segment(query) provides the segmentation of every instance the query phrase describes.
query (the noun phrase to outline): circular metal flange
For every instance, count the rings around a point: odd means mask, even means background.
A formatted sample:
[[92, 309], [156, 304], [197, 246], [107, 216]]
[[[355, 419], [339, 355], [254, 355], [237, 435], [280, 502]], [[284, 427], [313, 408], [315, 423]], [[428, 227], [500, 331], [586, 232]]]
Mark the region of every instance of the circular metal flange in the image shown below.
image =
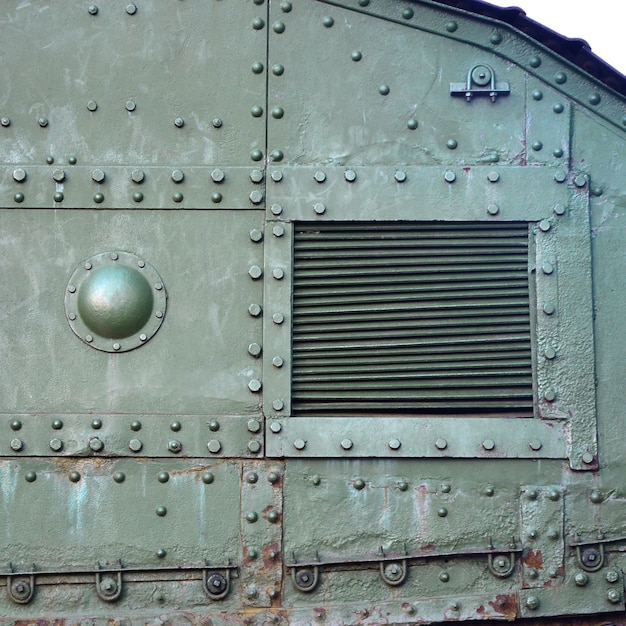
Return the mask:
[[154, 336], [162, 324], [166, 312], [167, 296], [164, 285], [157, 271], [147, 262], [131, 253], [119, 251], [100, 253], [84, 261], [73, 273], [66, 288], [65, 299], [66, 316], [71, 329], [81, 340], [92, 348], [106, 352], [125, 352], [141, 346]]

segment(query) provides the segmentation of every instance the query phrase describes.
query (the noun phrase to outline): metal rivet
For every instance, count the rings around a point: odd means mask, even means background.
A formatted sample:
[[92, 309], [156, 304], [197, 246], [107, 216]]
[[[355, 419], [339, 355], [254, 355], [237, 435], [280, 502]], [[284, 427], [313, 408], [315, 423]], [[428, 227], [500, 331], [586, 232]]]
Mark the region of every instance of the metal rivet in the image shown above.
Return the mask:
[[97, 110], [98, 106], [96, 101], [94, 100], [89, 100], [87, 104], [87, 109], [92, 112], [94, 112]]
[[141, 170], [136, 169], [131, 172], [131, 180], [136, 183], [140, 184], [144, 181], [145, 175], [143, 171]]
[[553, 210], [555, 214], [560, 216], [564, 215], [566, 211], [566, 207], [564, 205], [560, 204], [556, 204], [553, 209]]
[[401, 183], [406, 181], [407, 179], [407, 173], [401, 170], [399, 170], [395, 172], [394, 177], [396, 181], [397, 182]]
[[536, 141], [533, 142], [531, 146], [534, 151], [541, 151], [543, 147], [543, 145], [541, 141], [536, 140]]
[[163, 484], [169, 481], [170, 476], [168, 472], [166, 471], [162, 471], [158, 473], [157, 478], [158, 481]]
[[249, 305], [248, 310], [249, 314], [254, 317], [257, 317], [261, 315], [262, 309], [260, 305], [258, 304], [254, 304], [254, 303]]
[[250, 523], [255, 523], [258, 519], [258, 515], [255, 511], [251, 511], [246, 514], [246, 520]]
[[211, 199], [213, 203], [219, 203], [221, 202], [223, 198], [222, 194], [218, 192], [215, 192], [211, 194]]
[[354, 482], [354, 487], [356, 490], [360, 490], [364, 489], [365, 485], [365, 481], [363, 479], [359, 478], [357, 478]]
[[532, 98], [537, 101], [538, 101], [542, 100], [543, 96], [543, 95], [542, 91], [538, 90], [534, 90], [532, 93]]
[[174, 121], [174, 125], [178, 128], [180, 128], [184, 127], [185, 123], [183, 119], [184, 118], [177, 117]]
[[158, 548], [155, 553], [156, 557], [160, 559], [162, 559], [166, 557], [167, 553], [167, 551], [163, 548]]
[[89, 343], [93, 342], [93, 336], [89, 334], [85, 336], [85, 340], [88, 344]]
[[130, 15], [134, 15], [137, 11], [137, 7], [135, 4], [129, 3], [126, 8], [126, 12]]
[[362, 55], [363, 56], [361, 52], [357, 50], [351, 52], [351, 58], [354, 62], [358, 62], [362, 59]]
[[446, 23], [445, 27], [447, 31], [451, 33], [455, 32], [458, 28], [458, 23], [455, 21], [451, 21]]
[[353, 446], [353, 442], [349, 439], [348, 438], [344, 438], [341, 442], [340, 444], [342, 449], [346, 450], [350, 450]]
[[349, 182], [353, 182], [356, 180], [357, 176], [356, 172], [352, 170], [346, 170], [344, 173], [344, 179]]
[[[51, 425], [53, 429], [58, 430], [62, 429], [63, 428], [63, 424], [62, 420], [58, 419], [54, 419]], [[20, 422], [20, 426], [21, 428], [21, 424]]]
[[409, 8], [405, 8], [402, 12], [402, 15], [404, 19], [411, 19], [414, 15], [414, 14], [413, 10]]
[[326, 16], [322, 18], [322, 22], [325, 27], [329, 28], [333, 26], [334, 24], [334, 20], [331, 16]]
[[274, 313], [272, 317], [272, 319], [274, 323], [279, 325], [283, 323], [284, 321], [284, 315], [281, 313]]
[[176, 440], [172, 440], [168, 441], [168, 449], [170, 452], [177, 453], [181, 452], [182, 448], [182, 444], [180, 441]]
[[453, 150], [457, 148], [458, 146], [458, 142], [454, 139], [448, 139], [446, 143], [447, 148], [451, 150]]
[[567, 173], [563, 170], [558, 170], [554, 175], [555, 182], [562, 183], [567, 179]]
[[435, 445], [437, 449], [442, 450], [446, 449], [448, 445], [446, 440], [442, 438], [438, 438], [435, 442]]
[[62, 202], [64, 199], [64, 195], [63, 193], [59, 191], [60, 192], [55, 192], [53, 195], [53, 200], [56, 202]]
[[256, 433], [260, 432], [261, 428], [261, 423], [256, 419], [250, 419], [247, 423], [247, 427], [248, 431], [252, 433]]
[[542, 309], [545, 315], [553, 315], [556, 309], [555, 308], [554, 304], [550, 302], [545, 302]]
[[560, 491], [556, 489], [550, 489], [547, 494], [548, 498], [553, 501], [557, 501], [560, 499], [561, 495]]
[[69, 479], [70, 481], [75, 483], [79, 481], [80, 481], [81, 477], [80, 473], [76, 471], [72, 471], [69, 475]]
[[248, 383], [248, 388], [253, 392], [258, 392], [261, 390], [262, 384], [260, 380], [256, 379], [251, 379]]
[[130, 100], [127, 100], [125, 107], [128, 112], [132, 112], [136, 109], [136, 105], [134, 101]]
[[574, 181], [575, 185], [580, 188], [584, 187], [587, 183], [587, 175], [585, 174], [581, 174], [575, 177]]
[[538, 68], [541, 64], [541, 59], [537, 56], [532, 56], [529, 61], [529, 65], [534, 68]]
[[542, 443], [539, 439], [533, 439], [529, 441], [529, 447], [534, 451], [539, 451], [542, 447]]
[[535, 596], [529, 596], [526, 600], [526, 607], [531, 610], [536, 610], [539, 606], [539, 599]]
[[182, 429], [182, 425], [181, 422], [177, 421], [175, 421], [170, 424], [170, 429], [175, 432], [177, 432], [181, 430]]
[[158, 309], [155, 313], [155, 317], [159, 319], [163, 318], [163, 312], [159, 310]]
[[285, 274], [283, 269], [281, 268], [275, 268], [272, 272], [273, 277], [277, 280], [281, 280], [283, 279]]
[[163, 517], [164, 516], [167, 514], [167, 508], [164, 506], [157, 506], [155, 510], [157, 516]]
[[272, 66], [272, 73], [276, 76], [282, 76], [284, 73], [285, 69], [283, 65], [281, 64], [276, 64]]
[[283, 151], [276, 149], [278, 150], [273, 150], [270, 154], [270, 159], [274, 162], [279, 162], [283, 160], [284, 156], [284, 155]]
[[38, 123], [40, 127], [44, 128], [48, 126], [48, 119], [44, 117], [40, 117], [38, 120]]
[[555, 358], [556, 356], [556, 352], [553, 348], [549, 347], [544, 351], [544, 355], [546, 359], [551, 360]]
[[102, 420], [98, 419], [94, 419], [91, 423], [91, 427], [94, 429], [100, 429], [102, 426]]
[[213, 473], [209, 472], [205, 472], [202, 477], [202, 481], [206, 484], [210, 484], [214, 482], [214, 477]]
[[249, 472], [246, 476], [246, 481], [251, 484], [254, 484], [258, 482], [258, 474], [255, 472]]
[[306, 442], [302, 439], [297, 439], [293, 442], [293, 446], [298, 450], [302, 450], [306, 447]]
[[488, 173], [487, 177], [490, 182], [495, 183], [499, 181], [500, 177], [500, 176], [499, 172], [493, 170]]
[[541, 231], [546, 232], [550, 231], [551, 225], [551, 224], [549, 220], [541, 220], [539, 223], [539, 227]]
[[215, 118], [212, 120], [212, 124], [214, 128], [218, 128], [222, 127], [223, 123], [223, 121], [219, 118]]
[[263, 273], [263, 269], [256, 265], [254, 265], [249, 268], [248, 273], [251, 278], [255, 280], [260, 279]]
[[217, 440], [210, 440], [207, 445], [207, 449], [212, 453], [215, 454], [221, 451], [221, 443]]
[[144, 197], [142, 192], [134, 192], [132, 196], [133, 201], [138, 203], [142, 201]]
[[485, 450], [490, 451], [494, 449], [496, 444], [495, 444], [494, 440], [490, 439], [486, 439], [482, 442], [482, 446]]
[[493, 496], [495, 493], [495, 487], [494, 489], [493, 485], [489, 485], [485, 488], [484, 492], [487, 497], [493, 497]]
[[554, 267], [551, 263], [546, 261], [542, 265], [542, 272], [547, 275], [551, 275], [554, 271]]
[[267, 516], [267, 520], [271, 523], [275, 523], [279, 520], [279, 516], [280, 517], [278, 512], [274, 510], [268, 512]]
[[418, 122], [416, 119], [412, 118], [410, 118], [407, 122], [407, 127], [411, 130], [416, 130], [418, 127]]
[[559, 148], [557, 148], [553, 150], [553, 156], [557, 158], [559, 158], [563, 157], [564, 153], [563, 149]]
[[311, 482], [314, 484], [312, 485], [319, 486], [321, 483], [321, 477], [317, 474], [316, 474], [311, 477]]
[[456, 175], [453, 171], [449, 170], [444, 173], [444, 177], [445, 181], [449, 183], [453, 183], [456, 179]]
[[271, 172], [271, 177], [274, 182], [278, 182], [282, 181], [283, 177], [283, 175], [282, 171], [281, 171], [276, 170]]
[[52, 177], [55, 182], [63, 182], [65, 179], [65, 172], [61, 169], [55, 169], [52, 174]]
[[272, 403], [272, 408], [277, 411], [282, 411], [284, 408], [284, 401], [281, 399], [274, 399]]
[[319, 183], [322, 183], [326, 181], [326, 174], [322, 171], [317, 170], [314, 175], [314, 179]]
[[11, 123], [9, 118], [7, 117], [1, 117], [0, 120], [0, 125], [3, 127], [9, 127]]
[[282, 428], [281, 424], [275, 421], [270, 424], [270, 429], [272, 433], [277, 434], [281, 432]]
[[118, 351], [121, 349], [121, 344], [116, 342], [117, 343], [113, 343], [112, 348], [113, 346], [113, 350]]
[[313, 208], [315, 213], [319, 215], [320, 215], [324, 214], [326, 210], [326, 206], [322, 203], [316, 203]]
[[591, 465], [594, 461], [594, 455], [590, 452], [585, 452], [582, 456], [582, 460], [584, 464]]
[[250, 111], [252, 116], [257, 118], [262, 116], [263, 114], [263, 108], [257, 105], [254, 105], [251, 109]]
[[493, 203], [492, 203], [488, 205], [487, 210], [488, 214], [494, 216], [498, 214], [500, 210], [497, 204]]
[[263, 153], [260, 149], [255, 149], [251, 151], [250, 155], [252, 160], [255, 161], [259, 161], [263, 159]]
[[285, 231], [283, 226], [279, 225], [275, 225], [272, 230], [273, 235], [276, 237], [281, 237], [284, 235]]
[[96, 192], [93, 197], [93, 201], [98, 204], [102, 203], [104, 200], [104, 195], [100, 192]]
[[33, 482], [35, 481], [37, 476], [35, 472], [33, 471], [27, 471], [25, 475], [25, 480], [28, 482]]
[[14, 170], [12, 175], [14, 180], [17, 182], [23, 182], [26, 178], [27, 176], [25, 170], [21, 168], [18, 168]]
[[291, 12], [292, 8], [292, 3], [289, 1], [284, 1], [283, 3], [282, 1], [280, 6], [281, 10], [282, 11], [286, 13]]
[[248, 351], [250, 355], [256, 357], [260, 356], [262, 350], [260, 345], [257, 343], [250, 343], [248, 347]]
[[555, 113], [560, 114], [564, 111], [564, 105], [561, 103], [555, 103], [552, 108]]
[[113, 480], [117, 483], [121, 483], [125, 481], [125, 475], [122, 471], [118, 471], [113, 474]]
[[264, 20], [261, 18], [254, 18], [252, 22], [252, 28], [256, 30], [260, 30], [264, 28], [265, 24]]
[[179, 183], [183, 181], [184, 179], [184, 173], [180, 170], [177, 169], [173, 170], [171, 174], [171, 178], [175, 183]]
[[12, 420], [10, 424], [10, 428], [15, 431], [19, 431], [22, 427], [22, 423], [21, 421], [16, 419], [17, 420]]
[[98, 183], [102, 183], [104, 181], [105, 177], [105, 173], [100, 169], [94, 169], [92, 172], [92, 180]]
[[574, 579], [577, 586], [585, 586], [587, 585], [589, 580], [588, 575], [584, 572], [580, 572], [580, 571], [575, 574], [575, 575]]
[[284, 115], [284, 109], [280, 107], [275, 107], [272, 111], [272, 117], [276, 119], [281, 119]]
[[393, 438], [389, 440], [388, 444], [389, 448], [393, 450], [398, 450], [401, 446], [401, 441], [395, 438]]
[[593, 186], [591, 190], [592, 195], [598, 197], [603, 195], [603, 188], [599, 186]]
[[[262, 170], [257, 169], [253, 169], [250, 173], [249, 178], [250, 176], [250, 180], [254, 183], [258, 183], [262, 182], [264, 178], [264, 174]], [[222, 171], [220, 170], [213, 170], [216, 171]], [[218, 182], [220, 181], [215, 181]]]
[[10, 444], [10, 448], [14, 451], [20, 451], [23, 449], [24, 445], [22, 441], [18, 438], [15, 438], [11, 440]]
[[390, 88], [388, 85], [384, 84], [383, 84], [379, 86], [378, 90], [381, 95], [385, 96], [389, 94], [390, 92]]
[[50, 449], [56, 452], [60, 451], [63, 447], [63, 443], [60, 439], [56, 438], [54, 438], [50, 440], [49, 445]]
[[437, 515], [440, 517], [446, 517], [448, 514], [448, 510], [444, 507], [442, 507], [437, 510]]
[[22, 203], [24, 201], [25, 197], [23, 193], [17, 192], [19, 193], [15, 193], [14, 197], [14, 201], [18, 203]]
[[280, 34], [284, 33], [285, 29], [285, 24], [282, 22], [278, 21], [274, 23], [272, 29], [273, 27], [274, 32]]
[[605, 578], [608, 583], [614, 583], [618, 582], [620, 576], [617, 570], [608, 570], [606, 573]]
[[281, 215], [283, 211], [283, 207], [281, 205], [277, 204], [273, 204], [272, 206], [271, 204], [270, 211], [271, 211], [273, 215]]
[[276, 356], [272, 358], [272, 363], [274, 367], [279, 368], [283, 367], [284, 363], [284, 359], [280, 356]]
[[557, 84], [563, 84], [567, 81], [567, 77], [566, 73], [562, 72], [557, 72], [555, 75], [554, 79]]
[[175, 192], [172, 196], [172, 200], [176, 203], [181, 203], [184, 198], [183, 194], [180, 192]]
[[446, 572], [441, 572], [439, 575], [439, 579], [440, 581], [445, 583], [449, 582], [450, 578], [449, 574]]

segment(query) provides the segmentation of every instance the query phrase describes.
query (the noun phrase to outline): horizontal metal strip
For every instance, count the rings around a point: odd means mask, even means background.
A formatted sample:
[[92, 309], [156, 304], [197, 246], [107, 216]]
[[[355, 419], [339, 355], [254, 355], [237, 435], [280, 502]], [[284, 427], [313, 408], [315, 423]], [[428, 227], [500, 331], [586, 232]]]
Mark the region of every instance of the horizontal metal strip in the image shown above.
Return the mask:
[[[293, 339], [294, 345], [299, 342], [318, 342], [326, 343], [330, 341], [337, 341], [358, 343], [371, 337], [404, 339], [411, 338], [441, 338], [456, 337], [459, 343], [468, 338], [472, 339], [477, 334], [484, 335], [490, 332], [484, 326], [466, 326], [447, 328], [417, 328], [396, 325], [396, 328], [363, 328], [356, 337], [354, 332], [347, 333], [341, 331], [333, 332], [330, 338], [328, 333], [312, 332], [308, 333], [293, 331]], [[506, 340], [511, 333], [514, 337], [527, 331], [527, 340], [530, 341], [530, 330], [527, 325], [517, 325], [510, 326], [506, 333], [496, 331], [492, 334], [488, 334], [487, 337], [497, 336], [498, 338]]]
[[[375, 383], [370, 380], [327, 380], [317, 381], [308, 379], [302, 380], [297, 379], [291, 380], [294, 398], [305, 391], [320, 397], [357, 397], [361, 398], [372, 397], [378, 398], [381, 392], [394, 390], [395, 397], [415, 397], [419, 399], [425, 397], [471, 397], [479, 392], [486, 397], [528, 397], [532, 383], [532, 376], [515, 374], [510, 376], [502, 373], [497, 376], [448, 377], [414, 378], [397, 376], [390, 379], [379, 378]], [[414, 391], [419, 391], [419, 396], [415, 395]]]
[[455, 388], [491, 386], [500, 388], [505, 385], [532, 385], [532, 367], [519, 367], [503, 368], [499, 370], [454, 371], [434, 367], [430, 370], [409, 371], [397, 370], [377, 371], [373, 370], [368, 372], [359, 368], [358, 372], [334, 373], [329, 374], [292, 372], [292, 383], [298, 390], [317, 389], [362, 388], [361, 382], [367, 382], [370, 389], [380, 389], [403, 388], [409, 389], [436, 388], [450, 388], [452, 395]]
[[521, 408], [528, 411], [532, 406], [532, 398], [522, 395], [511, 397], [484, 397], [480, 394], [478, 400], [471, 396], [465, 397], [450, 397], [446, 396], [414, 399], [389, 394], [384, 397], [371, 398], [358, 396], [354, 397], [340, 397], [334, 396], [314, 398], [306, 397], [302, 398], [296, 397], [292, 399], [292, 406], [299, 411], [323, 411], [327, 413], [331, 411], [340, 412], [344, 410], [357, 411], [376, 411], [380, 414], [390, 414], [400, 409], [408, 413], [427, 410], [438, 416], [443, 411], [455, 410], [460, 415], [465, 415], [470, 411], [474, 412], [478, 409], [500, 411]]
[[462, 223], [448, 222], [446, 227], [434, 226], [430, 223], [423, 221], [413, 222], [405, 229], [406, 222], [395, 222], [392, 230], [381, 223], [380, 229], [364, 229], [359, 222], [352, 222], [340, 229], [334, 222], [325, 222], [322, 231], [316, 225], [306, 230], [299, 223], [294, 229], [294, 235], [298, 245], [313, 246], [327, 242], [331, 245], [340, 242], [344, 248], [355, 242], [375, 243], [413, 241], [452, 241], [453, 243], [476, 242], [487, 246], [495, 240], [520, 241], [528, 239], [528, 224], [522, 224], [516, 227], [509, 224], [494, 224], [495, 228], [489, 228], [487, 223]]
[[418, 376], [423, 372], [434, 372], [433, 376], [454, 374], [461, 375], [466, 375], [475, 371], [481, 375], [487, 370], [496, 365], [504, 371], [510, 371], [516, 368], [528, 374], [532, 372], [530, 358], [512, 360], [508, 359], [498, 359], [494, 354], [494, 358], [484, 361], [467, 359], [466, 361], [456, 360], [434, 361], [427, 358], [420, 360], [405, 359], [399, 362], [397, 358], [390, 360], [382, 358], [378, 360], [368, 360], [359, 359], [358, 364], [339, 364], [324, 362], [318, 366], [303, 364], [300, 359], [297, 366], [292, 368], [293, 379], [302, 379], [306, 377], [316, 378], [325, 375], [332, 375], [334, 380], [342, 380], [344, 373], [349, 380], [365, 375], [364, 372], [371, 372], [370, 376], [385, 376], [387, 372], [411, 372]]
[[438, 259], [476, 259], [491, 263], [497, 262], [501, 259], [514, 259], [527, 256], [528, 244], [526, 240], [523, 245], [518, 245], [464, 246], [450, 246], [443, 243], [437, 247], [419, 245], [407, 246], [385, 246], [358, 248], [353, 246], [347, 249], [343, 248], [325, 248], [320, 250], [310, 249], [303, 250], [297, 243], [294, 252], [294, 261], [297, 266], [311, 264], [315, 266], [333, 262], [349, 263], [359, 259], [368, 259], [375, 263], [380, 263], [389, 258], [401, 258], [410, 257], [418, 260], [434, 258]]
[[433, 264], [426, 266], [420, 266], [400, 263], [386, 267], [374, 266], [362, 266], [358, 268], [330, 267], [324, 270], [306, 271], [307, 270], [294, 271], [294, 285], [301, 285], [305, 288], [307, 284], [317, 285], [320, 281], [332, 284], [340, 280], [347, 285], [362, 283], [364, 278], [374, 278], [378, 281], [384, 281], [391, 284], [400, 283], [410, 282], [418, 285], [443, 282], [466, 282], [470, 283], [477, 280], [498, 280], [509, 281], [516, 280], [528, 282], [528, 267], [526, 261], [521, 264], [512, 265], [508, 267], [494, 266], [441, 265]]
[[479, 300], [478, 301], [467, 299], [456, 302], [452, 301], [447, 301], [434, 307], [428, 303], [424, 303], [422, 297], [409, 298], [391, 302], [387, 300], [378, 301], [375, 303], [363, 302], [358, 305], [341, 305], [331, 306], [321, 305], [317, 306], [315, 301], [299, 306], [293, 313], [293, 318], [305, 320], [309, 318], [313, 319], [319, 316], [342, 316], [347, 315], [356, 317], [374, 315], [387, 312], [399, 312], [406, 311], [416, 315], [433, 318], [453, 315], [457, 313], [463, 316], [501, 315], [516, 309], [520, 310], [528, 309], [529, 302], [527, 294], [524, 298], [515, 299]]
[[[473, 368], [515, 365], [530, 363], [531, 355], [530, 349], [518, 352], [508, 351], [489, 353], [480, 352], [476, 354], [468, 352], [464, 349], [453, 355], [428, 352], [417, 354], [396, 353], [392, 351], [372, 352], [360, 355], [358, 359], [358, 365], [363, 368], [374, 367], [392, 367], [409, 369], [434, 366], [441, 367], [448, 365], [452, 368]], [[313, 355], [312, 357], [305, 355], [298, 358], [297, 363], [293, 368], [293, 372], [336, 371], [354, 371], [356, 366], [354, 355], [333, 354], [330, 352], [324, 356]]]
[[487, 281], [469, 288], [460, 289], [458, 285], [452, 284], [447, 285], [443, 284], [423, 286], [389, 285], [377, 283], [374, 281], [370, 284], [362, 282], [351, 287], [347, 294], [347, 288], [339, 286], [330, 286], [326, 289], [319, 287], [304, 290], [300, 288], [294, 295], [294, 304], [304, 298], [326, 298], [326, 302], [348, 303], [354, 301], [349, 299], [362, 295], [373, 297], [380, 293], [387, 297], [402, 294], [417, 294], [421, 296], [425, 293], [436, 295], [437, 298], [453, 299], [470, 299], [483, 298], [500, 300], [509, 297], [528, 297], [528, 287], [518, 283], [494, 285]]
[[530, 345], [530, 335], [522, 333], [508, 336], [489, 335], [443, 338], [424, 337], [418, 341], [408, 341], [403, 336], [400, 341], [390, 337], [383, 341], [379, 339], [367, 341], [353, 337], [348, 341], [342, 343], [325, 341], [320, 341], [316, 344], [305, 343], [301, 345], [294, 344], [293, 351], [302, 353], [313, 352], [317, 353], [321, 350], [345, 351], [350, 349], [357, 350], [384, 350], [388, 346], [392, 348], [405, 346], [413, 348], [417, 347], [434, 350], [439, 349], [443, 350], [451, 347], [455, 350], [473, 350], [488, 351], [497, 347], [501, 348], [503, 344], [508, 344], [505, 349], [511, 349], [515, 343], [525, 347]]
[[358, 330], [376, 327], [380, 324], [391, 325], [397, 328], [404, 327], [421, 327], [426, 326], [430, 328], [469, 326], [482, 327], [499, 326], [511, 324], [525, 324], [530, 326], [530, 313], [522, 311], [513, 311], [486, 317], [470, 316], [452, 313], [447, 317], [430, 317], [426, 314], [416, 315], [409, 311], [400, 313], [379, 313], [370, 317], [338, 316], [328, 316], [311, 319], [294, 316], [293, 332], [332, 332], [340, 330]]

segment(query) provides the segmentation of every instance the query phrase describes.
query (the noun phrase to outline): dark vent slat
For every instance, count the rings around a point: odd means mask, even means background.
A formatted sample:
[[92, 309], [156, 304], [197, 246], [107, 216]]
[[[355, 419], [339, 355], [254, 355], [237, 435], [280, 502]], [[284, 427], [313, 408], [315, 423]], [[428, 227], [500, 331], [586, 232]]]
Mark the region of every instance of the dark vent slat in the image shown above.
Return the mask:
[[532, 416], [532, 377], [528, 275], [528, 229], [526, 224], [452, 223], [398, 223], [388, 224], [336, 223], [297, 225], [294, 238], [292, 404], [293, 415], [411, 414], [424, 415], [485, 415]]

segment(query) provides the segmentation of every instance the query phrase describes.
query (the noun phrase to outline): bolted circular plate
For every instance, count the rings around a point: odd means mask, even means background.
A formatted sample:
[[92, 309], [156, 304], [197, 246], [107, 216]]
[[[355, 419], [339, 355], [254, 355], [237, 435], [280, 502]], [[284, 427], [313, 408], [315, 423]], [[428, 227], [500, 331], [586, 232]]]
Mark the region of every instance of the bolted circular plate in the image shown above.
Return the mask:
[[86, 260], [74, 271], [66, 288], [65, 299], [66, 316], [73, 332], [85, 343], [95, 349], [107, 352], [125, 352], [141, 346], [156, 334], [164, 319], [167, 301], [167, 294], [161, 278], [152, 266], [132, 253], [114, 251], [96, 255]]

